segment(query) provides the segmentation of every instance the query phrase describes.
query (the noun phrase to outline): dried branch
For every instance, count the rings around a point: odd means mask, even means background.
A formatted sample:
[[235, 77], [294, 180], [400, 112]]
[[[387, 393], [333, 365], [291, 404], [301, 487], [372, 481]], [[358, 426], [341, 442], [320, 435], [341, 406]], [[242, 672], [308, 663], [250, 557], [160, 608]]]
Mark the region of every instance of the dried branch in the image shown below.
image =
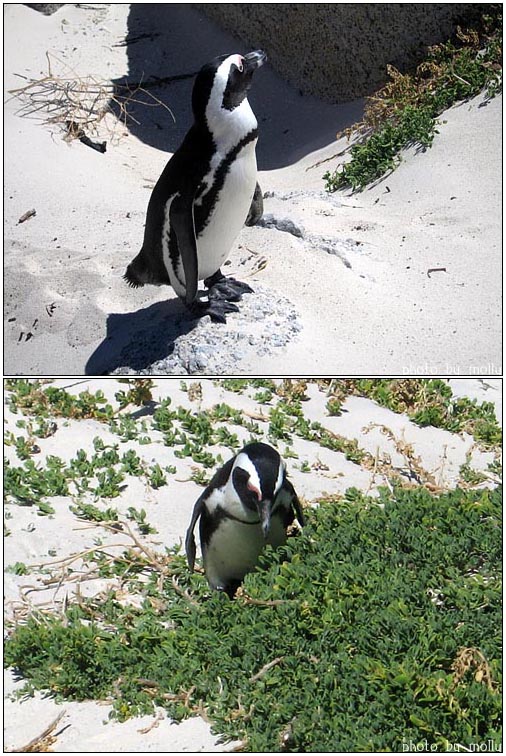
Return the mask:
[[267, 672], [272, 668], [283, 661], [284, 657], [277, 657], [271, 661], [267, 663], [256, 673], [249, 678], [249, 682], [255, 682], [263, 676]]
[[[131, 113], [132, 106], [138, 104], [150, 107], [162, 106], [168, 111], [175, 123], [174, 115], [168, 106], [138, 82], [121, 84], [101, 80], [91, 75], [83, 77], [72, 71], [66, 77], [53, 74], [50, 55], [46, 52], [48, 64], [48, 75], [36, 80], [20, 74], [15, 75], [29, 83], [8, 91], [12, 99], [16, 98], [21, 104], [16, 113], [22, 117], [39, 119], [47, 125], [57, 124], [65, 133], [64, 138], [68, 141], [78, 138], [82, 140], [85, 129], [97, 134], [98, 127], [107, 115], [113, 115], [115, 125], [119, 120], [125, 124], [130, 120], [139, 123]], [[115, 128], [105, 124], [108, 132], [112, 137]]]
[[44, 730], [41, 734], [31, 740], [25, 745], [19, 748], [13, 749], [9, 752], [45, 752], [49, 751], [50, 747], [55, 741], [56, 737], [53, 733], [56, 727], [66, 712], [64, 709]]

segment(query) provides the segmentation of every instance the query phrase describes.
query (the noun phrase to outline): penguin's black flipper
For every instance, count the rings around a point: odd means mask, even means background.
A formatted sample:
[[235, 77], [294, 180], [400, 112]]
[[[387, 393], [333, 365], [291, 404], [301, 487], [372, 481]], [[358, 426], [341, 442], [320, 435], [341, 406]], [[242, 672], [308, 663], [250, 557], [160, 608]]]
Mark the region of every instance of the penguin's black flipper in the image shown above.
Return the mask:
[[194, 568], [196, 552], [196, 546], [194, 534], [194, 529], [197, 522], [202, 513], [204, 497], [206, 494], [207, 488], [197, 501], [194, 507], [189, 527], [186, 534], [185, 543], [185, 547], [188, 564], [191, 572], [193, 572]]
[[170, 286], [170, 279], [163, 261], [162, 237], [161, 232], [164, 222], [164, 211], [165, 201], [161, 201], [160, 194], [163, 190], [160, 179], [153, 192], [148, 205], [143, 243], [141, 250], [128, 266], [123, 278], [132, 287], [137, 288], [146, 284], [159, 285], [165, 284]]
[[185, 275], [185, 284], [186, 292], [185, 303], [189, 306], [195, 302], [198, 288], [198, 266], [197, 247], [193, 207], [193, 193], [185, 192], [176, 196], [170, 205], [170, 222], [176, 237]]
[[263, 195], [261, 189], [257, 181], [253, 199], [244, 225], [253, 226], [259, 221], [262, 216], [263, 212]]
[[200, 518], [204, 510], [205, 505], [204, 503], [215, 489], [223, 487], [226, 483], [229, 477], [235, 458], [234, 457], [225, 463], [222, 467], [218, 469], [209, 483], [196, 502], [192, 514], [190, 524], [186, 533], [185, 546], [188, 563], [191, 571], [193, 571], [195, 562], [196, 548], [194, 533], [194, 529], [198, 519]]
[[284, 486], [289, 492], [292, 496], [292, 505], [295, 511], [296, 516], [299, 523], [303, 528], [305, 522], [304, 517], [301, 505], [292, 483], [287, 479], [285, 477]]

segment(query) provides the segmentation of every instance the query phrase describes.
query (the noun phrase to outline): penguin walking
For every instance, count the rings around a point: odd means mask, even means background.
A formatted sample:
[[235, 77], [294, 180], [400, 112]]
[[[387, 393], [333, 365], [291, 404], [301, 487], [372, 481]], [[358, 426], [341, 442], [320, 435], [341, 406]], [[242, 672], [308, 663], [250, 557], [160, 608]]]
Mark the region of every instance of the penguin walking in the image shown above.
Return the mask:
[[[243, 225], [254, 225], [263, 212], [262, 194], [257, 181], [256, 145], [257, 139], [257, 121], [247, 99], [254, 71], [266, 61], [265, 53], [259, 50], [244, 56], [237, 54], [217, 57], [201, 69], [194, 82], [192, 100], [194, 122], [181, 145], [168, 162], [153, 190], [148, 206], [142, 249], [127, 268], [124, 278], [131, 287], [169, 284], [196, 317], [209, 315], [214, 322], [226, 322], [226, 314], [238, 310], [234, 302], [240, 300], [243, 294], [252, 290], [248, 285], [223, 275], [220, 269], [228, 257], [232, 246]], [[198, 295], [198, 280], [207, 287], [207, 300]]]
[[185, 542], [187, 558], [190, 570], [194, 569], [196, 548], [194, 534], [195, 524], [200, 517], [200, 537], [205, 574], [212, 589], [224, 591], [232, 598], [246, 573], [253, 570], [265, 545], [269, 544], [276, 548], [286, 542], [286, 530], [296, 517], [300, 525], [304, 526], [304, 519], [300, 503], [293, 486], [286, 477], [286, 465], [276, 450], [265, 443], [251, 443], [219, 469], [195, 504]]

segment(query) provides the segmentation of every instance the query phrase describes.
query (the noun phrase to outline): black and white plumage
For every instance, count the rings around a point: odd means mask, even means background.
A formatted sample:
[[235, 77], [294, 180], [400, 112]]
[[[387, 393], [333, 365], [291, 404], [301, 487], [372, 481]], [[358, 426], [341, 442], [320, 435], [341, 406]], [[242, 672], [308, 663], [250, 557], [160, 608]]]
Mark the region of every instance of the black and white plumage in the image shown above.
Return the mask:
[[[261, 190], [257, 183], [256, 143], [258, 138], [257, 121], [247, 99], [253, 73], [266, 59], [264, 51], [256, 51], [243, 56], [237, 54], [218, 57], [202, 68], [195, 79], [192, 96], [194, 123], [178, 149], [167, 164], [153, 190], [148, 206], [143, 244], [141, 250], [127, 268], [124, 278], [132, 286], [170, 284], [195, 316], [210, 314], [212, 320], [224, 322], [226, 313], [239, 310], [235, 304], [243, 294], [253, 290], [246, 284], [223, 276], [220, 269], [228, 257], [233, 243], [244, 224], [253, 225], [261, 216], [263, 207]], [[198, 280], [203, 280], [208, 289], [206, 301], [198, 297]]]
[[246, 446], [216, 472], [210, 483], [196, 502], [186, 537], [186, 552], [190, 570], [194, 569], [196, 549], [194, 534], [195, 525], [200, 517], [200, 537], [205, 573], [211, 588], [225, 591], [231, 598], [245, 575], [255, 568], [261, 551], [267, 543], [276, 548], [286, 542], [288, 526], [297, 518], [300, 525], [305, 525], [301, 506], [293, 486], [286, 476], [286, 465], [276, 450], [264, 443], [253, 443]]

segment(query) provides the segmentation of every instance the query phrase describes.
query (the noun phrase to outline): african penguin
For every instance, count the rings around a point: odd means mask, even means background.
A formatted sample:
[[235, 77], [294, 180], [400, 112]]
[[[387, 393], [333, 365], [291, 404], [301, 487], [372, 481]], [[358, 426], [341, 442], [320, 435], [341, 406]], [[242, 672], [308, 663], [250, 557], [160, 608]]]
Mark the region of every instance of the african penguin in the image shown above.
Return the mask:
[[[243, 56], [237, 54], [220, 56], [204, 66], [197, 75], [193, 86], [192, 103], [194, 122], [179, 148], [171, 157], [154, 188], [148, 206], [142, 249], [127, 268], [124, 278], [131, 286], [170, 284], [195, 316], [209, 315], [214, 322], [226, 322], [226, 313], [239, 310], [233, 302], [241, 300], [242, 294], [253, 291], [248, 285], [224, 276], [220, 269], [228, 257], [232, 246], [243, 225], [253, 225], [261, 216], [263, 207], [261, 190], [257, 183], [256, 145], [257, 139], [257, 121], [247, 99], [253, 74], [266, 60], [265, 52], [259, 50]], [[207, 300], [198, 297], [198, 280], [207, 287]]]
[[211, 588], [226, 592], [231, 599], [246, 573], [253, 570], [265, 545], [270, 544], [275, 548], [286, 542], [286, 530], [296, 517], [300, 525], [304, 525], [302, 509], [296, 493], [286, 474], [286, 465], [276, 450], [267, 444], [256, 442], [247, 445], [216, 472], [211, 481], [195, 504], [185, 542], [187, 558], [190, 569], [194, 569], [196, 548], [193, 530], [200, 517], [200, 537], [205, 573]]

